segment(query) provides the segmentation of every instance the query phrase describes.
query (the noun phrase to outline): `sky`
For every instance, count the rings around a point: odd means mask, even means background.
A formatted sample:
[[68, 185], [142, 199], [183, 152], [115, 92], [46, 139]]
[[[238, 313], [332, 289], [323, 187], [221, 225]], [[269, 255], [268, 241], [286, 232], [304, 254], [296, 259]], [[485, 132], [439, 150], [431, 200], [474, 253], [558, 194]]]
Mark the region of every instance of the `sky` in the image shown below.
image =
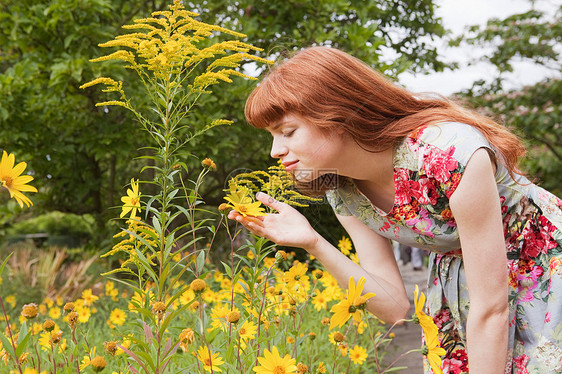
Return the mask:
[[[435, 0], [438, 7], [436, 12], [443, 20], [444, 26], [456, 35], [462, 34], [467, 25], [484, 25], [489, 18], [504, 18], [510, 15], [527, 11], [531, 8], [531, 1], [527, 0]], [[457, 70], [425, 75], [421, 74], [416, 75], [405, 73], [400, 76], [399, 80], [406, 88], [414, 92], [434, 92], [445, 95], [451, 94], [470, 87], [475, 80], [486, 78], [494, 68], [491, 64], [479, 63], [472, 66], [464, 66]], [[542, 67], [529, 63], [521, 62], [514, 65], [516, 70], [507, 77], [506, 88], [516, 88], [531, 84], [543, 79], [547, 76], [554, 77], [557, 73]], [[441, 55], [446, 56], [445, 60], [466, 62], [470, 56], [479, 56], [482, 52], [476, 49], [464, 47], [460, 48], [453, 48], [440, 44], [439, 49]], [[535, 5], [536, 9], [541, 10], [546, 9], [551, 11], [559, 6], [561, 0], [536, 0]]]

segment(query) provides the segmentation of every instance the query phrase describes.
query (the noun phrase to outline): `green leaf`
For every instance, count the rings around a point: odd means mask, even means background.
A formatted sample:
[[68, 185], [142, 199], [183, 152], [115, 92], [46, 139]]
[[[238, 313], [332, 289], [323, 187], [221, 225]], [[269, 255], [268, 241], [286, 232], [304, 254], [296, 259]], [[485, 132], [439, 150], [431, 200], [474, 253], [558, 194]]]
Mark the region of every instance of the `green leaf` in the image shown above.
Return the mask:
[[2, 345], [5, 350], [10, 356], [13, 360], [14, 358], [14, 354], [12, 346], [9, 339], [2, 333], [0, 333], [0, 340], [2, 343]]
[[205, 250], [200, 250], [200, 252], [197, 257], [196, 262], [196, 270], [199, 272], [201, 272], [204, 266], [205, 262]]

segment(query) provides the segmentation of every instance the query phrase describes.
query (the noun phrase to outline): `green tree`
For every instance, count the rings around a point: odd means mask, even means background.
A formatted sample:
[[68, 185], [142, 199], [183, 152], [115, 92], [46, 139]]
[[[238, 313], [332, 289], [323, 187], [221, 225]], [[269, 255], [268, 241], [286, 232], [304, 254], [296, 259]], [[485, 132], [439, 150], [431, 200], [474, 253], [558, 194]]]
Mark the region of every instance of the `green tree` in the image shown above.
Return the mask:
[[[532, 10], [519, 14], [515, 14], [504, 19], [490, 19], [484, 27], [473, 26], [469, 28], [467, 34], [454, 40], [453, 45], [467, 44], [483, 47], [491, 51], [481, 58], [496, 67], [498, 73], [489, 79], [476, 82], [471, 89], [461, 93], [462, 97], [481, 110], [495, 117], [518, 132], [528, 146], [529, 154], [523, 166], [525, 170], [543, 186], [559, 196], [562, 194], [562, 105], [562, 86], [560, 58], [562, 37], [562, 6], [553, 14]], [[517, 89], [505, 89], [506, 75], [513, 71], [515, 62], [527, 61], [552, 69], [553, 75], [535, 84]]]
[[[100, 65], [88, 62], [104, 53], [97, 45], [108, 40], [133, 18], [145, 16], [153, 11], [166, 8], [171, 1], [111, 0], [4, 0], [0, 5], [0, 148], [16, 153], [17, 157], [28, 161], [40, 193], [33, 197], [37, 209], [95, 215], [101, 238], [108, 236], [102, 229], [108, 217], [116, 217], [115, 212], [107, 209], [119, 205], [123, 186], [139, 168], [130, 162], [132, 155], [142, 156], [145, 150], [138, 151], [146, 142], [130, 114], [121, 108], [100, 108], [93, 105], [104, 99], [93, 89], [79, 90], [80, 85], [99, 75]], [[435, 16], [433, 0], [381, 0], [373, 2], [333, 0], [301, 1], [260, 0], [193, 1], [186, 5], [201, 13], [202, 21], [223, 26], [247, 34], [247, 40], [264, 49], [262, 57], [276, 58], [291, 50], [314, 44], [330, 45], [346, 50], [394, 78], [405, 70], [420, 71], [442, 70], [445, 66], [439, 59], [431, 41], [445, 34], [440, 19]], [[221, 202], [225, 178], [237, 168], [262, 169], [272, 162], [268, 156], [269, 140], [265, 132], [255, 130], [244, 124], [243, 111], [244, 101], [255, 83], [240, 80], [236, 84], [216, 90], [203, 101], [188, 120], [198, 124], [208, 123], [217, 118], [227, 118], [236, 122], [233, 126], [213, 129], [191, 145], [190, 153], [214, 159], [219, 167], [202, 191], [205, 202], [216, 205]], [[125, 81], [130, 73], [117, 65], [103, 66], [104, 72]], [[383, 52], [392, 53], [392, 58], [383, 59]], [[192, 167], [201, 161], [186, 160]], [[246, 69], [260, 74], [253, 65]]]

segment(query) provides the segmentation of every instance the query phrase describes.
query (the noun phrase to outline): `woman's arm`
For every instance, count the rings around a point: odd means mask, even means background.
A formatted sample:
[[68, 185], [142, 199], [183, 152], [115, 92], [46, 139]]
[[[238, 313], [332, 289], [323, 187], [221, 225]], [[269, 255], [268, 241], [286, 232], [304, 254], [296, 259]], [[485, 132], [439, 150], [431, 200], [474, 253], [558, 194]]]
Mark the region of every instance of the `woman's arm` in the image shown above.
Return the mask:
[[486, 149], [479, 149], [472, 156], [465, 170], [462, 180], [450, 199], [450, 206], [457, 224], [460, 238], [470, 302], [467, 326], [467, 347], [470, 371], [477, 373], [504, 373], [507, 356], [508, 318], [508, 285], [506, 248], [504, 240], [500, 203], [494, 176], [494, 169]]
[[261, 192], [258, 199], [278, 212], [264, 217], [243, 217], [232, 210], [229, 214], [229, 218], [237, 220], [255, 234], [266, 238], [280, 245], [303, 248], [318, 259], [330, 274], [334, 276], [342, 288], [347, 287], [349, 278], [353, 276], [356, 282], [361, 276], [366, 278], [364, 293], [373, 291], [376, 295], [367, 302], [367, 309], [383, 321], [393, 323], [407, 316], [410, 307], [402, 279], [393, 254], [389, 240], [378, 235], [354, 217], [350, 216], [337, 216], [352, 239], [362, 266], [356, 264], [344, 255], [314, 230], [304, 216], [295, 209], [288, 205], [274, 200]]

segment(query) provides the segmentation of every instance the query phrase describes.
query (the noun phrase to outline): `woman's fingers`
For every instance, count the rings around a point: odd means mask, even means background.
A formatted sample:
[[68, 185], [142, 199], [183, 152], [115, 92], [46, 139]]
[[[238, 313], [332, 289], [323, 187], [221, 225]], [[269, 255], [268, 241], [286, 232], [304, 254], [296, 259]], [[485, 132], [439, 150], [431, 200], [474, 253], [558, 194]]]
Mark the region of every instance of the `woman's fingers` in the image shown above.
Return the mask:
[[281, 212], [285, 210], [290, 206], [286, 204], [274, 199], [274, 198], [267, 194], [262, 192], [258, 192], [256, 195], [256, 199], [263, 203], [265, 205], [281, 213]]

